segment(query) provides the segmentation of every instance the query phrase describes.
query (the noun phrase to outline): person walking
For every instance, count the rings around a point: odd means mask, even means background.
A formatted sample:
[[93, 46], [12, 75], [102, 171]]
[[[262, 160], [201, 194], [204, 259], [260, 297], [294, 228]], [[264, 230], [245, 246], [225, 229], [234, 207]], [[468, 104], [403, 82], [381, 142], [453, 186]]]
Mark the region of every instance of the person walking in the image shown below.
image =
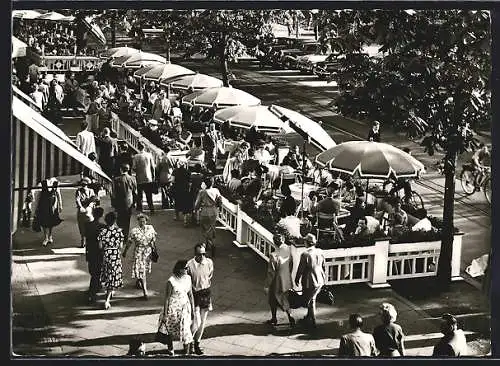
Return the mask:
[[113, 211], [105, 215], [105, 219], [106, 227], [100, 230], [98, 237], [98, 241], [99, 247], [102, 251], [103, 255], [102, 271], [101, 272], [100, 278], [102, 286], [106, 291], [106, 298], [104, 306], [105, 311], [111, 307], [110, 301], [116, 290], [123, 286], [123, 273], [120, 253], [124, 243], [124, 236], [122, 230], [116, 224], [116, 215]]
[[149, 218], [140, 212], [137, 216], [138, 226], [132, 229], [128, 238], [127, 243], [123, 252], [123, 258], [125, 258], [128, 250], [132, 243], [134, 244], [134, 262], [132, 272], [132, 278], [136, 279], [136, 285], [138, 288], [143, 290], [143, 298], [148, 301], [147, 280], [147, 274], [151, 272], [152, 263], [151, 259], [151, 255], [156, 246], [156, 242], [157, 234], [153, 226], [148, 224]]
[[60, 218], [60, 214], [62, 210], [62, 200], [60, 192], [58, 188], [58, 181], [45, 179], [41, 183], [41, 190], [38, 196], [35, 210], [34, 221], [35, 225], [38, 225], [43, 231], [44, 239], [41, 245], [45, 247], [48, 243], [52, 244], [54, 240], [52, 235], [52, 231], [54, 227], [59, 225], [62, 221]]
[[312, 234], [307, 234], [305, 238], [306, 249], [301, 256], [295, 279], [295, 283], [298, 287], [300, 282], [302, 285], [303, 296], [308, 309], [307, 316], [301, 321], [306, 325], [316, 329], [316, 298], [326, 281], [325, 264], [325, 260], [322, 249], [316, 248], [316, 237]]
[[446, 313], [442, 315], [441, 322], [441, 331], [444, 336], [440, 339], [433, 349], [432, 357], [456, 357], [465, 356], [467, 351], [467, 344], [465, 335], [462, 329], [458, 329], [457, 319], [451, 314]]
[[145, 151], [145, 147], [142, 143], [138, 143], [138, 150], [140, 152], [133, 157], [133, 171], [135, 172], [137, 184], [137, 210], [142, 212], [142, 205], [143, 193], [145, 193], [150, 213], [153, 214], [154, 210], [152, 194], [152, 184], [155, 180], [155, 163], [152, 154]]
[[113, 177], [114, 173], [114, 159], [117, 154], [118, 147], [116, 139], [112, 138], [110, 129], [106, 126], [103, 130], [103, 135], [100, 140], [99, 155], [99, 164], [103, 170], [109, 177]]
[[216, 248], [215, 244], [216, 228], [216, 224], [219, 210], [222, 204], [222, 197], [218, 189], [212, 186], [214, 182], [212, 177], [208, 177], [204, 180], [205, 188], [200, 190], [197, 196], [195, 204], [195, 211], [200, 210], [200, 224], [202, 232], [206, 245], [211, 251], [212, 258], [215, 257]]
[[292, 283], [292, 275], [293, 261], [290, 246], [285, 243], [283, 235], [279, 234], [275, 234], [273, 238], [274, 243], [277, 247], [276, 251], [270, 254], [268, 265], [266, 283], [266, 290], [268, 293], [268, 299], [271, 310], [271, 319], [265, 322], [271, 325], [277, 325], [277, 308], [280, 307], [287, 315], [291, 327], [295, 327], [295, 319], [292, 317], [290, 304], [288, 298], [288, 292], [293, 288]]
[[190, 211], [189, 191], [190, 177], [190, 173], [186, 167], [186, 163], [181, 162], [177, 160], [177, 165], [173, 172], [173, 192], [175, 203], [175, 220], [180, 220], [180, 213], [184, 214], [183, 215], [183, 223], [186, 228], [188, 224], [188, 215]]
[[375, 341], [372, 335], [362, 331], [363, 321], [362, 317], [358, 314], [351, 314], [349, 318], [349, 324], [352, 332], [341, 336], [338, 357], [370, 357], [377, 356], [378, 352], [375, 345]]
[[128, 239], [131, 215], [132, 213], [132, 209], [137, 199], [137, 186], [135, 177], [131, 176], [129, 173], [130, 166], [127, 164], [123, 164], [120, 169], [120, 175], [113, 180], [113, 188], [111, 200], [112, 205], [116, 212], [117, 216], [117, 224], [123, 231], [124, 237], [127, 242]]
[[187, 273], [191, 276], [195, 315], [193, 320], [194, 342], [194, 352], [198, 355], [203, 355], [204, 353], [202, 348], [200, 348], [200, 343], [206, 324], [208, 313], [213, 310], [211, 298], [211, 283], [214, 271], [213, 261], [209, 258], [206, 257], [206, 249], [204, 244], [197, 244], [195, 247], [195, 256], [187, 262]]
[[99, 282], [100, 280], [101, 269], [103, 260], [103, 255], [98, 243], [98, 236], [100, 232], [106, 225], [100, 221], [104, 213], [103, 207], [97, 207], [93, 209], [93, 220], [87, 223], [85, 231], [86, 243], [86, 259], [90, 276], [90, 280], [88, 292], [88, 299], [89, 303], [95, 303], [96, 299], [96, 296], [100, 286]]
[[80, 235], [81, 239], [81, 247], [84, 248], [86, 244], [85, 235], [85, 226], [89, 219], [87, 209], [90, 203], [92, 198], [97, 198], [94, 191], [89, 186], [92, 182], [90, 178], [84, 177], [80, 183], [80, 187], [76, 190], [75, 195], [75, 200], [77, 208], [77, 221]]
[[175, 164], [172, 159], [164, 152], [162, 152], [161, 158], [157, 166], [157, 178], [161, 192], [162, 200], [162, 208], [165, 209], [171, 208], [172, 203], [170, 197], [170, 187], [172, 178], [173, 168]]
[[184, 350], [187, 355], [191, 354], [193, 338], [191, 328], [194, 312], [194, 301], [192, 293], [192, 282], [191, 278], [187, 273], [187, 260], [178, 260], [174, 266], [173, 271], [173, 275], [167, 280], [165, 297], [163, 303], [163, 308], [160, 314], [156, 340], [163, 344], [167, 345], [167, 353], [174, 356], [173, 345], [174, 339], [182, 342], [184, 346]]
[[98, 95], [92, 96], [89, 104], [87, 107], [85, 114], [85, 120], [89, 126], [89, 130], [94, 133], [98, 133], [100, 129], [99, 122], [99, 113], [102, 108], [100, 101], [97, 97]]
[[381, 141], [380, 130], [380, 122], [378, 121], [374, 121], [372, 128], [371, 128], [367, 137], [367, 140], [370, 141], [379, 142]]
[[376, 327], [373, 332], [373, 336], [375, 341], [375, 344], [380, 353], [380, 356], [387, 357], [395, 357], [404, 356], [405, 349], [404, 346], [404, 335], [401, 326], [395, 323], [397, 316], [397, 312], [394, 306], [388, 303], [384, 303], [380, 305], [380, 313], [382, 324]]
[[94, 134], [88, 130], [88, 124], [85, 120], [81, 124], [80, 131], [76, 137], [76, 145], [78, 150], [83, 154], [88, 157], [92, 153], [97, 155]]

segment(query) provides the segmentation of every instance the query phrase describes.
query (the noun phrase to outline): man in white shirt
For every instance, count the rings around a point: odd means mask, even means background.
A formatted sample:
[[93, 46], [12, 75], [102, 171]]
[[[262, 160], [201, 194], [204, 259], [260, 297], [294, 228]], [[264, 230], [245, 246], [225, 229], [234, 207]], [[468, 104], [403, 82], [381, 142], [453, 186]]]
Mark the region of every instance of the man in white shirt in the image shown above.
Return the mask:
[[260, 164], [264, 165], [268, 165], [271, 160], [271, 155], [267, 149], [265, 149], [265, 145], [264, 141], [258, 141], [257, 144], [257, 150], [255, 150], [254, 154], [254, 158], [259, 161]]
[[142, 204], [143, 192], [145, 193], [150, 213], [154, 213], [154, 208], [152, 196], [152, 184], [155, 180], [155, 170], [156, 166], [152, 154], [146, 151], [145, 152], [145, 147], [142, 143], [138, 143], [138, 150], [140, 152], [133, 157], [133, 171], [135, 172], [137, 184], [137, 210], [142, 212]]
[[200, 342], [205, 326], [208, 314], [209, 311], [213, 310], [211, 299], [211, 293], [210, 289], [211, 285], [211, 280], [213, 276], [213, 261], [209, 258], [206, 257], [206, 249], [204, 244], [197, 244], [195, 247], [195, 256], [187, 262], [187, 273], [191, 276], [193, 295], [195, 307], [195, 318], [196, 330], [194, 334], [194, 350], [197, 355], [203, 355], [203, 351], [200, 347]]
[[83, 154], [88, 157], [92, 153], [96, 154], [95, 138], [93, 133], [87, 130], [88, 126], [87, 122], [83, 121], [81, 124], [81, 131], [77, 134], [76, 139], [76, 145], [78, 150]]
[[56, 79], [53, 80], [54, 84], [54, 90], [56, 99], [58, 100], [61, 105], [64, 99], [64, 93], [63, 88], [60, 84]]
[[41, 110], [43, 110], [46, 101], [43, 92], [43, 88], [38, 87], [38, 84], [34, 84], [33, 88], [33, 92], [29, 95], [33, 100], [38, 108]]

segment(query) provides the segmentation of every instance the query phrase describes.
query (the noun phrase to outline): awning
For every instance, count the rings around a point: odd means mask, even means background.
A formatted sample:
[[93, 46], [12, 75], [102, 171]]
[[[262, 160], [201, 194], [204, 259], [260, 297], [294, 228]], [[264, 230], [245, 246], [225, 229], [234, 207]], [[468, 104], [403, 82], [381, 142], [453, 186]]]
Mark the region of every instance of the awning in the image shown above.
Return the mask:
[[106, 45], [106, 39], [100, 27], [93, 21], [93, 17], [89, 16], [88, 16], [83, 19], [83, 23], [87, 28], [101, 44], [102, 45]]
[[41, 180], [53, 177], [79, 174], [82, 170], [82, 166], [89, 168], [93, 173], [93, 177], [107, 185], [111, 180], [97, 164], [82, 154], [61, 130], [14, 95], [12, 101], [13, 121], [12, 150], [13, 169], [12, 173], [14, 190], [35, 187]]
[[22, 57], [26, 56], [26, 54], [27, 44], [23, 42], [17, 38], [13, 36], [12, 37], [12, 53], [11, 58]]

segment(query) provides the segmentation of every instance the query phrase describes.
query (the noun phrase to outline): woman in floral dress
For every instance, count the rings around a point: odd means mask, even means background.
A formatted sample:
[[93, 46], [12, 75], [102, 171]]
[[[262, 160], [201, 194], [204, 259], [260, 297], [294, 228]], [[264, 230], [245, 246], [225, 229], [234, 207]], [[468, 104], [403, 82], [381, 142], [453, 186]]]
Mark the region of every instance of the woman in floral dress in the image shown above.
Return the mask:
[[124, 242], [124, 235], [121, 229], [116, 224], [116, 214], [113, 212], [109, 212], [105, 217], [106, 227], [102, 229], [98, 235], [99, 248], [103, 251], [103, 259], [101, 275], [101, 280], [102, 286], [106, 291], [106, 299], [104, 307], [106, 310], [111, 307], [110, 302], [115, 290], [123, 286], [122, 269], [122, 265], [120, 253]]
[[137, 219], [139, 226], [132, 229], [129, 235], [128, 241], [123, 253], [124, 259], [129, 248], [133, 242], [135, 246], [134, 257], [134, 262], [132, 272], [132, 278], [137, 279], [136, 285], [143, 290], [143, 297], [146, 301], [148, 298], [146, 274], [151, 272], [151, 254], [155, 245], [157, 234], [152, 225], [148, 225], [149, 218], [144, 214], [141, 213], [137, 215]]
[[192, 350], [193, 335], [191, 329], [194, 311], [194, 303], [192, 293], [192, 285], [191, 278], [187, 273], [186, 264], [187, 266], [187, 260], [179, 260], [175, 265], [173, 271], [173, 275], [168, 279], [166, 287], [166, 292], [163, 309], [160, 315], [157, 336], [157, 341], [167, 345], [169, 355], [173, 355], [173, 339], [183, 342], [185, 354], [191, 354]]

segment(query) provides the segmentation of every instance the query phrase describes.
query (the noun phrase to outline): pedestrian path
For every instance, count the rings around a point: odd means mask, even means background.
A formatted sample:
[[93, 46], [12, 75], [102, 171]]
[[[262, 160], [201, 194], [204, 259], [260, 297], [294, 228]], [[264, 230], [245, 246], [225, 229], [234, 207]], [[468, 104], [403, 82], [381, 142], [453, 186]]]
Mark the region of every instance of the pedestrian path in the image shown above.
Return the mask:
[[[126, 354], [130, 338], [139, 336], [147, 343], [148, 354], [162, 357], [164, 346], [153, 341], [166, 283], [176, 260], [193, 256], [193, 247], [202, 236], [198, 228], [183, 228], [181, 222], [176, 222], [172, 211], [160, 211], [150, 218], [159, 235], [159, 262], [153, 265], [153, 271], [148, 282], [151, 292], [149, 301], [144, 301], [131, 276], [132, 259], [130, 254], [124, 261], [124, 288], [118, 291], [109, 310], [103, 310], [103, 295], [96, 306], [87, 306], [85, 292], [89, 281], [83, 248], [80, 249], [72, 189], [63, 189], [64, 210], [62, 217], [64, 221], [54, 232], [55, 244], [48, 248], [42, 248], [40, 235], [20, 228], [13, 239], [13, 337], [14, 351], [17, 355], [86, 356], [120, 356]], [[331, 356], [337, 353], [340, 336], [348, 331], [347, 320], [350, 313], [358, 312], [363, 316], [368, 332], [378, 323], [378, 304], [390, 301], [399, 311], [398, 320], [408, 337], [407, 344], [408, 356], [430, 356], [434, 344], [440, 338], [438, 320], [423, 312], [390, 289], [373, 290], [362, 284], [336, 288], [336, 305], [318, 304], [318, 330], [312, 335], [300, 329], [290, 330], [286, 325], [286, 315], [279, 314], [280, 325], [275, 329], [263, 324], [270, 316], [264, 289], [266, 263], [249, 249], [241, 249], [234, 246], [230, 232], [218, 230], [213, 293], [214, 310], [210, 315], [202, 344], [207, 356], [258, 356], [281, 355], [306, 356]], [[476, 330], [469, 330], [468, 338], [471, 342], [481, 337]], [[306, 309], [295, 310], [295, 318], [305, 316]], [[105, 197], [102, 202], [107, 212], [110, 204]], [[471, 349], [472, 354], [486, 354], [488, 350], [478, 353], [477, 349]]]

